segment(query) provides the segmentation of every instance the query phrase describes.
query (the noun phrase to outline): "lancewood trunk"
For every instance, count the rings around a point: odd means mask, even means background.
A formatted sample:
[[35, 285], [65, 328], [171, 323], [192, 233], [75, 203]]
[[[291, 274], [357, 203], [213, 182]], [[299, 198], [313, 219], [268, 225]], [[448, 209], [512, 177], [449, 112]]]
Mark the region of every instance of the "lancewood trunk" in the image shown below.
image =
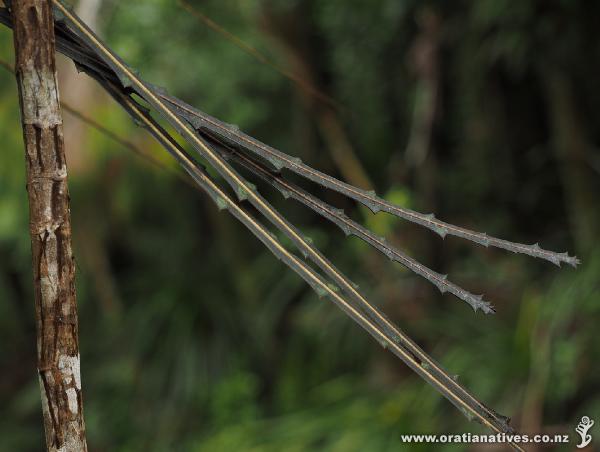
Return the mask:
[[71, 246], [71, 233], [68, 186], [61, 116], [56, 78], [53, 15], [50, 0], [13, 0], [11, 4], [14, 29], [17, 80], [19, 91], [26, 156], [27, 188], [29, 199], [37, 337], [37, 361], [47, 447], [48, 451], [87, 451], [83, 415], [78, 338], [78, 323], [74, 275], [75, 269]]

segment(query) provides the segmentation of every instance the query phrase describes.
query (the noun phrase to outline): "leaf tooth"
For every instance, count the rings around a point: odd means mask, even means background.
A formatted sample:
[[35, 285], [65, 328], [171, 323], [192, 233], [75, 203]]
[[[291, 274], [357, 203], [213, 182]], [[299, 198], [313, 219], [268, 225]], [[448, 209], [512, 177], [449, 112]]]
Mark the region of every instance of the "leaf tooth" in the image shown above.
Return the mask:
[[248, 192], [247, 191], [243, 186], [239, 185], [238, 185], [236, 190], [236, 194], [239, 201], [243, 201], [247, 200], [248, 196]]
[[162, 96], [168, 96], [169, 94], [167, 88], [160, 86], [156, 85], [146, 82], [152, 90], [153, 91], [161, 95]]
[[190, 117], [186, 117], [188, 122], [189, 122], [194, 129], [198, 131], [202, 130], [206, 125], [206, 122], [202, 117], [198, 116], [192, 116]]
[[241, 131], [239, 125], [235, 124], [226, 124], [226, 128], [228, 132], [236, 134]]
[[577, 257], [573, 256], [569, 256], [567, 252], [561, 253], [552, 253], [543, 257], [548, 260], [554, 264], [560, 267], [563, 262], [575, 268], [576, 268], [580, 261]]
[[434, 226], [433, 228], [434, 232], [438, 234], [444, 240], [448, 233], [448, 229], [445, 227], [438, 226]]
[[531, 245], [525, 245], [524, 249], [514, 248], [513, 247], [509, 248], [512, 252], [524, 253], [534, 257], [544, 259], [559, 267], [563, 261], [575, 268], [580, 262], [578, 258], [574, 256], [569, 256], [567, 252], [559, 253], [548, 251], [540, 247], [539, 243], [535, 243]]
[[374, 203], [369, 201], [365, 201], [364, 204], [373, 214], [376, 214], [380, 212], [381, 211], [381, 207], [376, 203]]
[[383, 244], [383, 251], [387, 258], [393, 261], [397, 261], [397, 254], [394, 249], [388, 246], [385, 237], [379, 237], [379, 241]]
[[558, 267], [561, 267], [561, 260], [559, 256], [557, 255], [549, 255], [547, 259], [552, 263]]
[[63, 12], [58, 9], [55, 9], [54, 12], [54, 21], [58, 23], [65, 22], [66, 18], [66, 17]]
[[133, 84], [130, 78], [125, 75], [121, 74], [117, 74], [119, 75], [119, 80], [125, 89], [126, 88], [130, 88], [134, 85]]
[[316, 293], [319, 298], [322, 298], [328, 295], [328, 293], [325, 288], [318, 284], [313, 284], [312, 286]]
[[446, 283], [448, 275], [437, 273], [433, 271], [429, 272], [434, 276], [431, 278], [427, 278], [430, 282], [434, 284], [440, 292], [442, 294], [443, 294], [449, 291], [448, 286], [448, 284]]
[[[131, 88], [134, 86], [132, 81], [130, 77], [129, 77], [124, 73], [118, 70], [117, 75], [120, 81], [124, 88]], [[131, 68], [132, 67], [127, 67], [127, 69], [137, 77], [139, 76], [139, 72], [138, 71]]]
[[340, 225], [340, 228], [346, 237], [353, 235], [354, 233], [352, 229], [346, 225]]
[[285, 167], [285, 163], [279, 158], [274, 156], [269, 156], [267, 160], [269, 161], [269, 162], [278, 172]]
[[147, 126], [143, 121], [136, 117], [132, 116], [132, 121], [136, 127], [144, 129], [147, 129]]
[[363, 195], [364, 199], [361, 202], [370, 210], [375, 214], [382, 210], [379, 200], [378, 196], [374, 190], [369, 190], [367, 191], [363, 190], [358, 191]]
[[256, 186], [253, 184], [249, 182], [244, 182], [247, 187], [247, 188], [240, 184], [237, 185], [236, 190], [236, 194], [238, 198], [239, 201], [243, 201], [247, 200], [249, 195], [249, 191], [253, 191], [252, 192], [256, 191]]
[[478, 237], [478, 243], [487, 248], [490, 246], [490, 240], [487, 234], [485, 232], [478, 235], [481, 237]]
[[340, 290], [338, 286], [332, 283], [327, 283], [327, 287], [333, 291], [334, 292], [339, 292]]
[[470, 302], [475, 312], [478, 310], [482, 310], [486, 314], [494, 314], [496, 311], [494, 307], [488, 302], [483, 300], [483, 295], [469, 295]]
[[472, 412], [463, 407], [460, 407], [459, 409], [467, 419], [470, 422], [476, 421], [477, 419], [473, 414]]
[[217, 206], [220, 211], [225, 210], [228, 208], [228, 205], [225, 199], [219, 196], [215, 196], [215, 202]]
[[570, 265], [575, 268], [580, 264], [580, 260], [577, 257], [573, 256], [569, 256], [567, 252], [565, 252], [560, 254], [562, 261]]
[[[278, 183], [275, 183], [273, 186], [278, 190], [281, 195], [285, 197], [284, 192], [287, 192], [286, 188], [284, 188], [284, 186]], [[239, 160], [237, 158], [237, 156], [233, 156], [234, 160], [239, 162]], [[267, 180], [266, 177], [265, 180]]]
[[509, 425], [511, 420], [511, 418], [507, 416], [500, 414], [493, 410], [488, 408], [490, 415], [487, 416], [488, 418], [493, 419], [500, 422], [503, 426], [505, 431], [508, 433], [513, 433], [514, 429]]

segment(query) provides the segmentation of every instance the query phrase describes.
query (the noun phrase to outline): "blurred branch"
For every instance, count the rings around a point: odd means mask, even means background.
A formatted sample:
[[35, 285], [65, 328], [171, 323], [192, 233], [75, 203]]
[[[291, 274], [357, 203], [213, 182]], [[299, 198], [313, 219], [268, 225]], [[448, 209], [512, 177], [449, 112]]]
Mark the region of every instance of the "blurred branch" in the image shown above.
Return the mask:
[[598, 234], [600, 220], [597, 207], [598, 201], [597, 196], [592, 188], [591, 173], [588, 168], [587, 158], [591, 145], [586, 137], [584, 127], [581, 120], [570, 80], [560, 69], [551, 66], [541, 71], [542, 79], [549, 111], [554, 148], [559, 171], [565, 191], [566, 210], [570, 213], [571, 220], [578, 253], [586, 255], [596, 240]]
[[230, 32], [203, 13], [197, 8], [192, 5], [186, 0], [177, 0], [177, 4], [208, 27], [245, 52], [253, 57], [259, 62], [269, 67], [295, 84], [307, 94], [334, 108], [339, 109], [339, 104], [332, 98], [320, 90], [300, 76], [286, 69], [282, 68], [271, 60], [257, 49]]
[[[310, 106], [315, 103], [307, 98], [313, 98], [322, 102], [329, 108], [315, 107], [310, 109], [312, 113], [317, 112], [318, 124], [321, 131], [327, 142], [334, 161], [345, 178], [354, 185], [367, 189], [371, 189], [373, 184], [363, 168], [356, 155], [349, 139], [335, 112], [339, 107], [332, 97], [324, 93], [323, 88], [317, 88], [311, 70], [305, 61], [295, 56], [290, 56], [289, 52], [295, 52], [290, 42], [284, 43], [288, 51], [288, 56], [299, 66], [302, 66], [298, 72], [305, 75], [301, 76], [280, 67], [255, 48], [246, 43], [241, 39], [192, 6], [187, 0], [177, 0], [179, 5], [210, 28], [241, 49], [252, 56], [261, 63], [271, 68], [297, 85], [304, 97], [307, 97], [305, 104]], [[276, 35], [277, 39], [282, 40], [281, 35]], [[271, 33], [275, 30], [269, 26]]]
[[[336, 111], [328, 106], [317, 103], [303, 92], [300, 92], [305, 107], [314, 119], [321, 134], [327, 144], [327, 148], [333, 161], [346, 181], [355, 186], [368, 190], [372, 189], [374, 185], [356, 154], [354, 147]], [[310, 80], [311, 85], [318, 86], [318, 80], [317, 69], [312, 63], [306, 30], [299, 10], [304, 5], [299, 5], [288, 13], [277, 13], [272, 5], [266, 1], [263, 5], [263, 24], [267, 32], [273, 36], [281, 45], [288, 60], [288, 64], [293, 66], [305, 79]], [[320, 91], [324, 91], [324, 88], [320, 87]]]
[[439, 99], [440, 71], [439, 53], [441, 20], [437, 13], [429, 7], [424, 7], [419, 16], [420, 33], [416, 38], [410, 53], [411, 59], [411, 65], [416, 75], [416, 93], [411, 131], [405, 155], [405, 159], [409, 165], [417, 167], [424, 162], [430, 149], [434, 128], [434, 124], [438, 109]]

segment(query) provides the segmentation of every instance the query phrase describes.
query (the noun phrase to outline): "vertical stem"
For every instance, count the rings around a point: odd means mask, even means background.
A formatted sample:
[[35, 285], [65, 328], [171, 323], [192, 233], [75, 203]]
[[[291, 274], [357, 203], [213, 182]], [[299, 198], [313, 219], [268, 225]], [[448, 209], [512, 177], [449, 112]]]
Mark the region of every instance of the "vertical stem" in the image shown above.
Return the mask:
[[74, 279], [75, 269], [71, 246], [71, 235], [69, 197], [61, 115], [55, 67], [55, 43], [52, 8], [49, 0], [13, 0], [11, 8], [14, 26], [14, 39], [16, 58], [16, 76], [19, 89], [22, 123], [26, 154], [27, 189], [29, 199], [37, 336], [37, 359], [47, 450], [60, 452], [87, 451], [82, 401], [76, 296]]

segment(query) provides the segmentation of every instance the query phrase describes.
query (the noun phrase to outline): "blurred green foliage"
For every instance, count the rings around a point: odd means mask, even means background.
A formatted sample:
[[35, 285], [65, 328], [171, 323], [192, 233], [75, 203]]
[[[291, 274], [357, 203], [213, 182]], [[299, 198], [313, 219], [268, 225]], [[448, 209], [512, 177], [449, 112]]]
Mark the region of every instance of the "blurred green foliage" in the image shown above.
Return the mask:
[[[376, 189], [392, 201], [422, 211], [435, 211], [440, 218], [512, 240], [577, 252], [584, 262], [578, 270], [553, 268], [545, 263], [436, 236], [382, 214], [373, 217], [333, 194], [320, 193], [425, 263], [494, 302], [499, 314], [483, 318], [448, 295], [441, 296], [424, 282], [318, 218], [266, 188], [260, 188], [383, 309], [487, 404], [514, 418], [515, 427], [536, 433], [571, 432], [583, 414], [600, 421], [600, 346], [595, 329], [600, 318], [600, 250], [598, 246], [599, 94], [600, 44], [597, 26], [600, 4], [573, 0], [499, 0], [418, 2], [414, 0], [234, 1], [195, 1], [201, 11], [282, 66], [297, 70], [290, 51], [266, 20], [291, 21], [294, 41], [317, 78], [313, 82], [344, 106], [337, 114]], [[85, 163], [71, 168], [70, 179], [78, 290], [85, 410], [90, 450], [291, 451], [321, 450], [343, 451], [431, 450], [429, 445], [401, 445], [400, 434], [484, 432], [480, 426], [468, 423], [455, 409], [324, 300], [320, 300], [234, 220], [170, 172], [155, 169], [93, 129], [86, 128], [69, 157]], [[228, 42], [168, 0], [104, 0], [97, 24], [106, 41], [148, 80], [167, 87], [174, 94], [317, 167], [339, 176], [315, 117], [295, 85]], [[43, 439], [38, 385], [35, 375], [35, 337], [23, 155], [16, 86], [10, 73], [0, 74], [0, 450], [40, 450]], [[419, 166], [408, 165], [404, 156], [416, 118], [418, 93], [433, 80], [437, 83], [436, 115], [427, 156]], [[156, 156], [168, 168], [175, 166], [101, 93], [80, 100], [86, 113]], [[414, 67], [422, 41], [436, 43], [433, 77]], [[12, 60], [12, 34], [0, 29], [0, 58]], [[65, 112], [67, 131], [77, 120]], [[434, 17], [437, 25], [428, 30], [426, 18]], [[77, 88], [61, 85], [63, 93]]]

